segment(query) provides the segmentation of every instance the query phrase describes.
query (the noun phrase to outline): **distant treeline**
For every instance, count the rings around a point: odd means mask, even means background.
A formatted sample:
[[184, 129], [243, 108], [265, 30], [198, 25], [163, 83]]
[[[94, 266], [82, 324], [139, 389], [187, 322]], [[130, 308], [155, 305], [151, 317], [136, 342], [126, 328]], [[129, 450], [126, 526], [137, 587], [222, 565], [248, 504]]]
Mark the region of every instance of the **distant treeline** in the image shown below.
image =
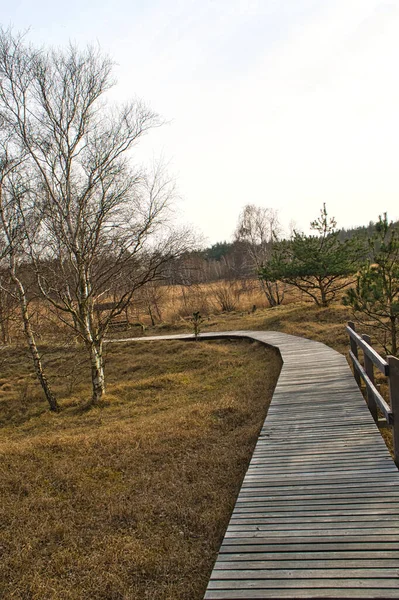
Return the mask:
[[[191, 255], [209, 261], [219, 261], [224, 257], [242, 252], [244, 249], [244, 243], [236, 240], [231, 242], [225, 241], [217, 242], [202, 250], [191, 253]], [[339, 228], [339, 238], [341, 242], [356, 237], [360, 237], [366, 239], [372, 236], [375, 232], [375, 222], [370, 221], [368, 225], [351, 228]], [[399, 221], [394, 222], [394, 226], [399, 226]]]

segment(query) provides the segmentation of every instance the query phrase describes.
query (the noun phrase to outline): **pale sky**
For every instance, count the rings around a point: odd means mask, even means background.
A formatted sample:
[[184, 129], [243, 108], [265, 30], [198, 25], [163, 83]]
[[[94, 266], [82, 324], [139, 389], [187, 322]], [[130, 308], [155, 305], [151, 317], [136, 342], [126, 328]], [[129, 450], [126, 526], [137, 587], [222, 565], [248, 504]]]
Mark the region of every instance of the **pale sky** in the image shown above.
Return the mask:
[[211, 243], [231, 239], [241, 208], [249, 203], [278, 209], [286, 230], [292, 220], [299, 229], [307, 230], [310, 221], [317, 217], [323, 202], [342, 227], [365, 224], [386, 210], [390, 218], [399, 220], [399, 0], [125, 0], [89, 1], [0, 0], [1, 24], [20, 30], [30, 27], [29, 39], [37, 43], [62, 45], [71, 40], [80, 45], [96, 43], [116, 61], [115, 75], [119, 79], [112, 98], [122, 101], [134, 95], [143, 99], [169, 123], [148, 136], [138, 149], [137, 162], [162, 156], [175, 176], [181, 199], [179, 203], [180, 219], [193, 224]]

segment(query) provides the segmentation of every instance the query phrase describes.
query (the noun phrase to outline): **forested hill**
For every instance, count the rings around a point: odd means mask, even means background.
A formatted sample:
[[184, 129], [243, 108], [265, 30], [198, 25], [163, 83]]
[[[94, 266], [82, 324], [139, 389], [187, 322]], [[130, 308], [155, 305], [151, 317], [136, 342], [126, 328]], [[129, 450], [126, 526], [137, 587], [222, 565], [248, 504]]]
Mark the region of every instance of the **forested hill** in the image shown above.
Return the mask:
[[344, 228], [340, 228], [340, 233], [339, 237], [341, 241], [348, 239], [352, 239], [353, 237], [358, 236], [364, 238], [368, 238], [372, 236], [375, 230], [375, 222], [372, 221], [371, 220], [367, 226], [360, 226], [353, 228], [346, 229]]
[[[220, 241], [208, 247], [201, 252], [202, 257], [211, 260], [219, 261], [225, 256], [230, 254], [238, 249], [239, 242], [235, 241], [234, 242]], [[375, 228], [375, 222], [370, 221], [368, 225], [351, 228], [339, 228], [339, 238], [342, 242], [347, 239], [351, 239], [356, 236], [359, 236], [363, 238], [368, 238], [373, 235]], [[399, 227], [399, 221], [396, 221], [392, 224], [396, 227]]]

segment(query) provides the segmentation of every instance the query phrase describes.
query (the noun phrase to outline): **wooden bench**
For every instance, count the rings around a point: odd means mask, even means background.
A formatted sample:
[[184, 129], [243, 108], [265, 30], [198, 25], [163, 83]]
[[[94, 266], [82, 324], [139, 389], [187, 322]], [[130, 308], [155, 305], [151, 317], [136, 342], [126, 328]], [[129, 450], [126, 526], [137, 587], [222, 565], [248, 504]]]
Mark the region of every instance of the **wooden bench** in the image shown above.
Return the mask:
[[[111, 329], [126, 329], [130, 326], [128, 309], [129, 311], [129, 303], [121, 313], [112, 318], [111, 319], [108, 326]], [[94, 310], [97, 316], [98, 321], [101, 321], [101, 313], [106, 312], [110, 312], [118, 307], [118, 302], [113, 301], [109, 302], [95, 303]]]
[[128, 319], [121, 319], [118, 317], [114, 318], [116, 319], [111, 319], [111, 320], [108, 327], [111, 329], [121, 329], [121, 328], [125, 329], [129, 328], [130, 323]]

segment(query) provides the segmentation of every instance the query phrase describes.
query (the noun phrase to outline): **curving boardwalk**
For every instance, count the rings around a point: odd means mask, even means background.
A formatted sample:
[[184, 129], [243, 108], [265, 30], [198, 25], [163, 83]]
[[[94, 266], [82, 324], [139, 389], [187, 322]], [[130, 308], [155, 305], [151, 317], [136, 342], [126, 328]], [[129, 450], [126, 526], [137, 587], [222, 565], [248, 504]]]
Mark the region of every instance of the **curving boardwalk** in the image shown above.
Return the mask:
[[[222, 337], [247, 337], [279, 348], [284, 363], [268, 413], [242, 486], [205, 594], [205, 600], [292, 598], [399, 598], [399, 473], [358, 389], [344, 356], [320, 343], [282, 333], [245, 331], [200, 335], [204, 339]], [[181, 339], [193, 336], [164, 336], [150, 339]]]

